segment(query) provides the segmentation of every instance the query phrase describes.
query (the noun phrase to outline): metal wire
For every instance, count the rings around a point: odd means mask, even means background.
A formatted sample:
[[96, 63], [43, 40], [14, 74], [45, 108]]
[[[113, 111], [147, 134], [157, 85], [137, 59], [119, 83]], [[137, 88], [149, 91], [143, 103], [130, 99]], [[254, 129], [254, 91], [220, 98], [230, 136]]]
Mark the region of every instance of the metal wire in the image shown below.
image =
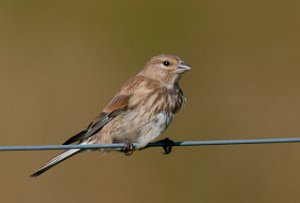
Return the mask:
[[[263, 144], [286, 143], [295, 143], [300, 142], [300, 138], [269, 138], [265, 139], [250, 139], [228, 140], [218, 140], [196, 141], [177, 141], [170, 145], [175, 147], [184, 146], [195, 146], [218, 145], [230, 145], [253, 144]], [[30, 151], [51, 150], [56, 150], [79, 149], [92, 149], [123, 148], [126, 146], [122, 143], [118, 143], [116, 144], [97, 144], [75, 145], [47, 145], [25, 146], [0, 146], [0, 151]], [[165, 146], [164, 142], [159, 141], [157, 142], [149, 143], [145, 148], [156, 147], [160, 147]], [[133, 145], [135, 147], [138, 145], [134, 142]]]

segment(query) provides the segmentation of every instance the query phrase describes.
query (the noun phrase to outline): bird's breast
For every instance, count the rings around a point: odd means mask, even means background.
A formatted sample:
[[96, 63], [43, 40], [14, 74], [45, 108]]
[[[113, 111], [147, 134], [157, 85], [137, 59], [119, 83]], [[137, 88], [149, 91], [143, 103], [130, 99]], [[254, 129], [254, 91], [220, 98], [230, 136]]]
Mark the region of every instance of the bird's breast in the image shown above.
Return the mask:
[[139, 89], [135, 93], [131, 98], [129, 102], [128, 108], [131, 109], [140, 109], [143, 111], [145, 111], [150, 114], [158, 114], [162, 112], [166, 112], [168, 114], [174, 114], [178, 112], [182, 107], [185, 102], [185, 98], [180, 88], [172, 88], [174, 89], [163, 88], [159, 87], [161, 88], [154, 88], [150, 89], [144, 88]]

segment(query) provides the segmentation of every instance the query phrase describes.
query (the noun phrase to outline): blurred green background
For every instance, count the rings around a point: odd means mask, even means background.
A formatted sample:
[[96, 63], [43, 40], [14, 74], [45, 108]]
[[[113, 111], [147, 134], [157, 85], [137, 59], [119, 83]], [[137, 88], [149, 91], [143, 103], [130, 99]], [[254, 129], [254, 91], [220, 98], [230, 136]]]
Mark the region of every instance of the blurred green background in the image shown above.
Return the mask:
[[[300, 137], [300, 80], [300, 1], [260, 1], [256, 0], [234, 1], [211, 0], [191, 1], [75, 1], [4, 1], [0, 1], [0, 115], [1, 145], [36, 145], [59, 144], [85, 127], [111, 99], [122, 83], [139, 71], [150, 57], [162, 53], [176, 54], [193, 67], [192, 71], [184, 75], [181, 84], [188, 101], [186, 108], [178, 115], [164, 135], [176, 140], [241, 139], [252, 138]], [[219, 146], [175, 148], [170, 156], [161, 155], [162, 149], [154, 148], [135, 153], [129, 157], [116, 153], [102, 157], [97, 153], [83, 153], [61, 164], [39, 178], [33, 179], [28, 177], [31, 172], [58, 152], [54, 151], [30, 152], [0, 152], [1, 185], [0, 202], [169, 202], [204, 202], [208, 203], [223, 202], [233, 203], [274, 202], [298, 202], [300, 186], [300, 144], [273, 144], [267, 145]]]

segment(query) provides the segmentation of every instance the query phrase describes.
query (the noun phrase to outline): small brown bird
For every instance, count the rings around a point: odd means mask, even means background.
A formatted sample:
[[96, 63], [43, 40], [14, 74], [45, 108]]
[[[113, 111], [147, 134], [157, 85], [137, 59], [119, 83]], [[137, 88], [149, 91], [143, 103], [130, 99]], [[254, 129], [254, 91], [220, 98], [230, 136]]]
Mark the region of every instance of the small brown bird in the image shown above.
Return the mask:
[[[66, 141], [65, 145], [76, 142], [80, 145], [89, 144], [99, 144], [126, 143], [127, 148], [118, 150], [131, 155], [133, 148], [131, 143], [138, 143], [136, 149], [142, 149], [149, 143], [161, 135], [168, 126], [177, 112], [182, 108], [186, 100], [178, 83], [180, 79], [181, 74], [191, 69], [186, 63], [176, 56], [172, 55], [163, 54], [151, 58], [150, 60], [140, 72], [124, 84], [119, 91], [111, 101], [95, 119], [90, 123], [88, 127]], [[40, 175], [57, 164], [70, 157], [82, 151], [82, 149], [70, 149], [60, 154], [49, 161], [30, 176], [35, 177]], [[170, 148], [164, 148], [166, 153], [170, 153]]]

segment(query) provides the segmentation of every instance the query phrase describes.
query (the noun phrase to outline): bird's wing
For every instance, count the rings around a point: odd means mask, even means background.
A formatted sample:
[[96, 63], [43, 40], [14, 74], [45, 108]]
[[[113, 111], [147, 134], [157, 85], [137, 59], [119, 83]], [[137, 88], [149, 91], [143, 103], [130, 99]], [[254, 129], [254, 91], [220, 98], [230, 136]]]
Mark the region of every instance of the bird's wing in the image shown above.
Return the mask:
[[98, 132], [107, 124], [112, 120], [123, 112], [126, 111], [128, 104], [129, 100], [131, 96], [130, 94], [117, 94], [110, 103], [106, 106], [101, 114], [95, 118], [93, 122], [91, 122], [89, 126], [85, 129], [77, 134], [73, 136], [62, 144], [66, 145], [79, 141], [81, 141], [93, 135]]

